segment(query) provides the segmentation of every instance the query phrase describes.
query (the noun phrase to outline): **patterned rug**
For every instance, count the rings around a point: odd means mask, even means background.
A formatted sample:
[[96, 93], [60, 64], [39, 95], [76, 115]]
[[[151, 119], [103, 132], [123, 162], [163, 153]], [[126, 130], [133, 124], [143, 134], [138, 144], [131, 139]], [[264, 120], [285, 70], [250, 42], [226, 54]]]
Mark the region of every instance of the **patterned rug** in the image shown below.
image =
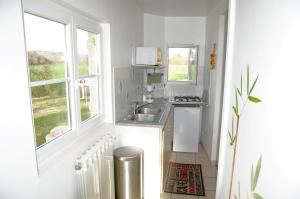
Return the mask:
[[201, 165], [199, 164], [182, 164], [170, 162], [169, 165], [166, 184], [165, 188], [165, 192], [169, 193], [184, 194], [188, 195], [205, 196], [205, 194], [202, 175]]

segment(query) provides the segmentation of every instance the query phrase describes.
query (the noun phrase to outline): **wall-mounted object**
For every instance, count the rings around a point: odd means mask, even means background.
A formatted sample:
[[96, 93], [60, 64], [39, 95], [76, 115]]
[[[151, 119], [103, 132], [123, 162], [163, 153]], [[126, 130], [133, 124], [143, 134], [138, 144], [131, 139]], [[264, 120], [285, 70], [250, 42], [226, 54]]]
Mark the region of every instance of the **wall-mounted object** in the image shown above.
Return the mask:
[[163, 73], [148, 73], [147, 76], [147, 84], [151, 85], [154, 84], [161, 84], [162, 82]]
[[152, 66], [161, 65], [162, 63], [162, 51], [160, 48], [148, 47], [136, 47], [135, 52], [135, 61], [134, 65], [142, 65], [140, 66], [148, 65]]
[[214, 43], [211, 50], [210, 57], [210, 66], [211, 70], [214, 70], [216, 67], [216, 43]]

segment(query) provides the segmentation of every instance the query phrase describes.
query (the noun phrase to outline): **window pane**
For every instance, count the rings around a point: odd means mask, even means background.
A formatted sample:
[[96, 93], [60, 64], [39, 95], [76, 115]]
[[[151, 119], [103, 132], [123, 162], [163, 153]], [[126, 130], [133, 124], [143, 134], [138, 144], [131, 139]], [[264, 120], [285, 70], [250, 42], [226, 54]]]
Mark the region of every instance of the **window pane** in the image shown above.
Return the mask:
[[65, 44], [66, 46], [65, 37], [65, 25], [33, 15], [25, 13], [24, 15], [25, 21], [25, 25], [26, 45], [28, 57], [28, 61], [30, 72], [30, 79], [33, 83], [33, 81], [37, 81], [53, 79], [61, 78], [65, 77]]
[[97, 53], [97, 35], [80, 29], [77, 29], [77, 47], [78, 65], [79, 75], [82, 76], [88, 75], [97, 74], [97, 61], [99, 57], [99, 53]]
[[168, 81], [189, 81], [193, 80], [194, 81], [196, 80], [197, 66], [197, 48], [169, 48], [169, 54], [168, 77]]
[[68, 116], [68, 109], [66, 91], [66, 83], [59, 83], [57, 84], [47, 85], [35, 87], [31, 88], [32, 100], [32, 106], [33, 110], [35, 131], [36, 141], [36, 145], [39, 146], [48, 142], [61, 135], [70, 129], [69, 121]]
[[196, 81], [197, 73], [197, 48], [190, 48], [189, 63], [189, 80]]
[[87, 78], [79, 80], [80, 100], [81, 117], [81, 121], [84, 121], [94, 116], [99, 113], [99, 109], [98, 90], [97, 78]]

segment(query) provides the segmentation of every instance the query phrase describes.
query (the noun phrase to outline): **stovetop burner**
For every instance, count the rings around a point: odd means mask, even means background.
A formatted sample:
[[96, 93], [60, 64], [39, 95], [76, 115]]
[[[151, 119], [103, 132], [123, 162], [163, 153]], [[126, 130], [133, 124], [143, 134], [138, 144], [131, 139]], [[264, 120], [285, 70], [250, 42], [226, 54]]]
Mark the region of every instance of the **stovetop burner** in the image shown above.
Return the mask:
[[175, 102], [201, 102], [201, 101], [200, 97], [196, 96], [175, 96], [174, 99]]

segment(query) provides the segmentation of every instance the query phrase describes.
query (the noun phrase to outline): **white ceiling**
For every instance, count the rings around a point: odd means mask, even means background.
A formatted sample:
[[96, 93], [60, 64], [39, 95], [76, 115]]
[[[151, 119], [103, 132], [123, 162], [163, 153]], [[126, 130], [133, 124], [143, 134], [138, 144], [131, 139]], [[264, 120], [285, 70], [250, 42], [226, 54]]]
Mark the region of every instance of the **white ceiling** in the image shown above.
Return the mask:
[[146, 13], [163, 16], [168, 16], [172, 17], [181, 16], [206, 16], [207, 12], [208, 4], [209, 4], [211, 0], [136, 0], [141, 7], [143, 8], [145, 13]]

